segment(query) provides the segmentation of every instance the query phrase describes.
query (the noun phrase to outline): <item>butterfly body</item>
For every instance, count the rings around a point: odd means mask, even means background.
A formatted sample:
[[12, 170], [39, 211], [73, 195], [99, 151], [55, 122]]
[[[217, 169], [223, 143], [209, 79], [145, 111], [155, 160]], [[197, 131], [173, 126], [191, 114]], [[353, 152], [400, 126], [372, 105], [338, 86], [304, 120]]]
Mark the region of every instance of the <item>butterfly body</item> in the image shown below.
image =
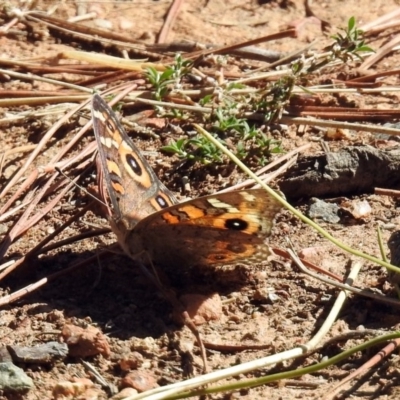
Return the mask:
[[274, 218], [281, 207], [279, 202], [260, 189], [247, 190], [206, 196], [178, 203], [172, 193], [160, 182], [152, 169], [123, 129], [113, 112], [100, 96], [94, 95], [92, 106], [94, 130], [99, 149], [101, 167], [114, 211], [111, 225], [123, 250], [132, 258], [141, 260], [148, 264], [149, 260], [159, 267], [185, 269], [195, 266], [208, 267], [239, 263], [249, 264], [265, 260], [270, 253], [269, 248], [264, 242], [265, 238], [270, 235]]

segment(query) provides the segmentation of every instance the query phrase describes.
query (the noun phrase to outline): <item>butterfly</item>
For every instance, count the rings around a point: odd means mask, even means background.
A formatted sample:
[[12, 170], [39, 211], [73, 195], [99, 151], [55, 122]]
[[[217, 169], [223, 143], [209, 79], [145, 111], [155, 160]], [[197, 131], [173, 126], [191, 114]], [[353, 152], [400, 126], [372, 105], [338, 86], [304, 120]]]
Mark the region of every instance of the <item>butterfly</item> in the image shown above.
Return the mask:
[[113, 216], [109, 222], [118, 239], [119, 244], [127, 255], [146, 264], [150, 261], [161, 268], [184, 269], [195, 267], [210, 268], [225, 265], [259, 263], [272, 253], [264, 239], [270, 235], [274, 220], [281, 207], [280, 203], [261, 189], [243, 190], [205, 196], [178, 203], [175, 197], [160, 181], [153, 170], [125, 131], [112, 110], [97, 93], [92, 100], [92, 113], [94, 132], [97, 142], [101, 169], [113, 209]]

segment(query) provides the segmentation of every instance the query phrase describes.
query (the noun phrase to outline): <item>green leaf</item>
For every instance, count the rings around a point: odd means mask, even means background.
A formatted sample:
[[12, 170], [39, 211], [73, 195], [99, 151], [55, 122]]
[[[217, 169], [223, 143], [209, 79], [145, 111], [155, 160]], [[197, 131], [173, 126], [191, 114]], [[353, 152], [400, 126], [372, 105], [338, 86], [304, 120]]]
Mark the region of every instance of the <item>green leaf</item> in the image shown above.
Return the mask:
[[354, 28], [356, 23], [355, 18], [353, 15], [348, 21], [348, 31], [351, 32]]
[[358, 48], [357, 49], [358, 52], [375, 52], [375, 50], [374, 50], [370, 47], [366, 45], [364, 45]]

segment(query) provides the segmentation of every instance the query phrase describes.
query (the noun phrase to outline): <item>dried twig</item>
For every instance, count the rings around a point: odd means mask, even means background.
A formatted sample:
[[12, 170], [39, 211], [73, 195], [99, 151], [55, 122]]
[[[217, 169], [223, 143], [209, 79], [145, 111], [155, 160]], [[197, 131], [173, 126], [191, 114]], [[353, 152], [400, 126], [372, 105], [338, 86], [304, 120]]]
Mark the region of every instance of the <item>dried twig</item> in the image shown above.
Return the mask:
[[183, 0], [173, 0], [169, 9], [163, 25], [161, 30], [157, 38], [157, 43], [164, 43], [166, 40], [168, 36], [169, 32], [177, 17], [179, 13], [181, 7], [183, 3]]

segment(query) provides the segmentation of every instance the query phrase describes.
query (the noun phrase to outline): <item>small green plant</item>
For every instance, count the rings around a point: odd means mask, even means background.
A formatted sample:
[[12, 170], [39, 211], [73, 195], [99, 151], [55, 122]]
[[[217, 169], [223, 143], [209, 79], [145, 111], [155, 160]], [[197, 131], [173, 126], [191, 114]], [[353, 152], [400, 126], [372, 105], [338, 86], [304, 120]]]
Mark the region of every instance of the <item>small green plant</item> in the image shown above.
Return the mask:
[[203, 97], [203, 98], [199, 100], [199, 105], [204, 106], [211, 103], [213, 99], [213, 95], [209, 94], [211, 95], [207, 95]]
[[160, 115], [161, 113], [164, 118], [171, 118], [175, 120], [182, 120], [180, 121], [187, 120], [190, 116], [190, 114], [186, 112], [181, 109], [177, 108], [169, 108], [171, 109], [163, 110], [159, 109]]
[[171, 141], [171, 142], [168, 146], [163, 146], [161, 149], [166, 152], [178, 155], [178, 157], [182, 158], [183, 159], [189, 158], [189, 155], [187, 149], [188, 143], [188, 139], [186, 138], [182, 138], [175, 141]]
[[221, 132], [238, 131], [242, 131], [245, 120], [236, 117], [237, 111], [236, 104], [230, 104], [225, 107], [220, 107], [215, 110], [211, 118], [214, 119], [213, 127], [215, 131]]
[[193, 161], [198, 161], [204, 164], [208, 164], [212, 162], [222, 162], [222, 155], [220, 150], [216, 146], [201, 135], [197, 135], [192, 138], [182, 138], [172, 142], [167, 146], [162, 147], [162, 151], [163, 150], [170, 153], [175, 154], [182, 159]]
[[251, 159], [255, 159], [259, 165], [263, 165], [267, 164], [270, 159], [272, 154], [281, 153], [283, 152], [281, 145], [281, 142], [274, 139], [268, 136], [264, 133], [258, 130], [254, 129], [255, 135], [249, 136], [245, 139], [239, 140], [235, 146], [234, 154], [241, 160], [244, 161]]
[[351, 17], [348, 21], [347, 28], [343, 29], [344, 34], [338, 33], [332, 37], [336, 42], [330, 46], [332, 53], [332, 57], [341, 59], [345, 62], [353, 60], [353, 55], [361, 60], [363, 60], [359, 53], [366, 52], [372, 52], [373, 50], [369, 46], [365, 45], [365, 41], [363, 39], [364, 32], [356, 27], [356, 22], [355, 17]]
[[346, 63], [355, 59], [355, 58], [362, 61], [361, 53], [370, 52], [374, 51], [371, 47], [367, 46], [363, 38], [364, 32], [356, 27], [356, 22], [355, 17], [351, 17], [348, 21], [347, 27], [342, 29], [343, 33], [339, 33], [332, 35], [333, 43], [327, 48], [328, 56], [321, 61], [312, 63], [307, 69], [307, 73], [315, 71], [322, 68], [322, 67], [335, 60], [339, 59]]
[[168, 93], [169, 89], [169, 85], [171, 82], [171, 77], [174, 71], [168, 69], [163, 72], [161, 72], [150, 66], [145, 72], [146, 77], [152, 86], [154, 90], [154, 97], [157, 101], [161, 101], [164, 96]]
[[175, 63], [170, 67], [169, 67], [173, 72], [173, 78], [178, 81], [182, 78], [189, 73], [192, 67], [192, 61], [183, 59], [181, 54], [177, 53], [175, 56]]
[[181, 81], [184, 76], [189, 72], [192, 64], [191, 61], [185, 60], [182, 58], [181, 54], [176, 54], [174, 64], [166, 68], [163, 72], [159, 71], [152, 67], [147, 68], [145, 75], [149, 82], [152, 86], [154, 90], [154, 97], [157, 101], [161, 101], [172, 88], [179, 89], [181, 85]]
[[339, 59], [345, 62], [352, 61], [356, 58], [362, 60], [361, 53], [374, 51], [369, 46], [365, 45], [363, 38], [363, 31], [357, 28], [355, 18], [351, 17], [348, 21], [347, 27], [341, 30], [344, 32], [332, 36], [334, 43], [327, 48], [328, 54], [321, 60], [300, 58], [291, 64], [291, 73], [283, 77], [271, 85], [266, 89], [260, 90], [254, 97], [252, 102], [250, 102], [250, 110], [264, 113], [266, 122], [270, 123], [280, 118], [282, 111], [289, 101], [295, 85], [300, 86], [308, 79], [308, 75], [314, 71], [318, 70], [335, 60]]
[[[236, 116], [238, 105], [232, 102], [222, 107], [218, 107], [209, 117], [210, 129], [214, 134], [222, 143], [229, 142], [230, 147], [236, 156], [243, 161], [253, 157], [258, 160], [259, 164], [264, 165], [270, 158], [273, 153], [278, 153], [282, 152], [281, 146], [279, 142], [267, 136], [254, 126], [250, 125], [247, 120]], [[163, 150], [177, 155], [181, 158], [188, 160], [199, 161], [206, 164], [212, 162], [220, 162], [223, 160], [222, 155], [218, 148], [211, 143], [202, 136], [199, 135], [192, 138], [182, 138], [176, 141], [171, 142], [170, 145], [163, 147]]]
[[256, 99], [254, 99], [253, 106], [255, 111], [260, 111], [264, 113], [264, 120], [269, 123], [271, 123], [280, 118], [282, 112], [285, 105], [289, 102], [292, 91], [296, 81], [296, 73], [281, 78], [267, 89], [259, 92]]

